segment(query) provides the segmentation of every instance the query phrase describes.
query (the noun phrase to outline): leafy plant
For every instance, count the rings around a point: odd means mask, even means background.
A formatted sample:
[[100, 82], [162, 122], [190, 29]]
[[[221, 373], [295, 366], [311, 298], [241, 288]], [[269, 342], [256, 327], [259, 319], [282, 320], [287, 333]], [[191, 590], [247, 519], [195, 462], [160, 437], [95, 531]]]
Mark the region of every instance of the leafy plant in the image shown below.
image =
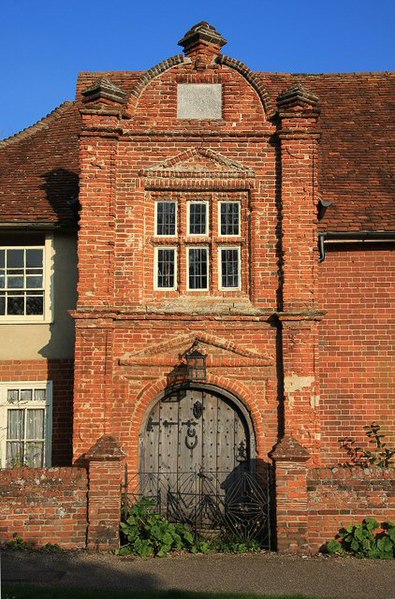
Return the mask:
[[380, 559], [391, 559], [395, 557], [395, 524], [391, 523], [383, 523], [380, 528], [379, 522], [373, 518], [365, 518], [361, 524], [351, 525], [340, 530], [335, 539], [326, 544], [326, 548], [329, 553], [342, 555], [349, 554], [362, 558], [362, 557]]
[[155, 505], [155, 501], [150, 499], [142, 499], [132, 507], [126, 521], [121, 523], [121, 530], [127, 541], [126, 545], [122, 546], [118, 552], [119, 555], [125, 555], [131, 553], [144, 557], [155, 556], [162, 557], [174, 550], [191, 549], [194, 544], [194, 537], [189, 528], [182, 524], [176, 524], [170, 523], [167, 519], [153, 511]]
[[212, 550], [223, 553], [235, 553], [237, 554], [251, 552], [256, 552], [261, 551], [261, 547], [258, 541], [254, 539], [241, 541], [239, 539], [230, 537], [226, 535], [213, 540], [212, 546]]
[[13, 539], [5, 544], [7, 548], [12, 550], [19, 551], [23, 551], [35, 549], [35, 543], [30, 541], [25, 541], [22, 537], [17, 534], [19, 533], [14, 533], [13, 535]]
[[132, 553], [144, 557], [156, 556], [162, 557], [174, 550], [185, 550], [195, 554], [200, 553], [206, 554], [212, 551], [226, 553], [243, 553], [262, 550], [257, 540], [243, 541], [223, 534], [217, 537], [211, 538], [196, 537], [186, 525], [170, 523], [167, 519], [155, 512], [156, 504], [155, 500], [149, 499], [142, 499], [132, 507], [125, 521], [121, 523], [121, 534], [126, 541], [117, 552], [118, 555], [127, 555]]
[[395, 455], [395, 447], [389, 448], [383, 440], [385, 435], [381, 433], [381, 427], [377, 422], [373, 422], [368, 425], [364, 426], [365, 431], [370, 443], [375, 446], [373, 450], [363, 448], [356, 445], [354, 438], [346, 438], [340, 439], [341, 446], [347, 451], [349, 457], [349, 461], [342, 464], [342, 466], [353, 467], [358, 466], [362, 467], [373, 466], [377, 466], [383, 468], [388, 468], [393, 464], [392, 459]]
[[12, 540], [5, 543], [5, 547], [12, 550], [19, 551], [36, 551], [44, 553], [52, 553], [61, 552], [62, 548], [58, 544], [46, 543], [45, 545], [38, 547], [35, 541], [25, 541], [18, 533], [14, 533]]

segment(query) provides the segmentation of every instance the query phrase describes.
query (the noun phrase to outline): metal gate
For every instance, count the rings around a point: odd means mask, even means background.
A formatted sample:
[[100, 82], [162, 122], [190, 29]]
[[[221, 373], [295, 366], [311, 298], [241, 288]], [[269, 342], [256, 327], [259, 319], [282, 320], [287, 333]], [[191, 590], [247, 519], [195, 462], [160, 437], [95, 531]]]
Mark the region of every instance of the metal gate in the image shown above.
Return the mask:
[[253, 446], [251, 425], [238, 406], [220, 393], [198, 389], [188, 389], [168, 396], [154, 404], [140, 437], [140, 471], [125, 476], [125, 499], [129, 504], [143, 497], [155, 499], [157, 510], [171, 521], [188, 524], [197, 534], [211, 534], [220, 532], [240, 541], [256, 539], [265, 547], [270, 548], [270, 512], [272, 479], [270, 465], [251, 456]]

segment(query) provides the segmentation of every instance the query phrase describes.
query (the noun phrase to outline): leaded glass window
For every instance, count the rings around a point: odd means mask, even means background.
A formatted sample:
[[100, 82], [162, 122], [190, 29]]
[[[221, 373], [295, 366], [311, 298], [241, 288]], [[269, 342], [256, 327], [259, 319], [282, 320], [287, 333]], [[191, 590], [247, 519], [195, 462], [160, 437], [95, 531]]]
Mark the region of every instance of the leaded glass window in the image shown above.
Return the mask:
[[156, 204], [156, 235], [161, 236], [176, 236], [176, 202], [166, 201], [158, 201]]
[[240, 202], [221, 202], [220, 205], [220, 228], [219, 226], [221, 236], [236, 236], [240, 235]]
[[208, 204], [205, 202], [189, 202], [188, 207], [189, 224], [188, 231], [190, 235], [204, 236], [208, 234]]
[[220, 285], [222, 289], [236, 289], [240, 288], [240, 248], [222, 248], [219, 250], [220, 256]]
[[159, 289], [176, 289], [176, 250], [173, 248], [156, 248], [157, 257], [156, 262], [157, 262], [156, 283], [156, 287]]
[[208, 289], [208, 248], [188, 248], [188, 286], [190, 290], [203, 290]]

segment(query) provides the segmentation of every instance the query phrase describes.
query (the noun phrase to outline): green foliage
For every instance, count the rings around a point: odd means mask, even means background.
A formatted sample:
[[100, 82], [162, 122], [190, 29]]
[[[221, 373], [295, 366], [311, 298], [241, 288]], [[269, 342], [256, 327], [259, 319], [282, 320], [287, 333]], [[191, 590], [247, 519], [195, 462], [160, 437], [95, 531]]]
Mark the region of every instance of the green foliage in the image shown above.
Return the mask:
[[362, 558], [387, 559], [395, 558], [395, 524], [391, 523], [384, 523], [380, 525], [378, 521], [373, 518], [365, 518], [361, 524], [351, 525], [341, 529], [335, 539], [326, 544], [326, 548], [329, 553], [343, 555], [350, 554]]
[[132, 507], [125, 522], [121, 522], [121, 533], [126, 542], [117, 552], [118, 555], [136, 554], [141, 557], [149, 557], [153, 556], [162, 557], [175, 550], [189, 551], [194, 554], [201, 553], [206, 554], [210, 552], [235, 553], [243, 553], [262, 550], [259, 543], [254, 540], [241, 542], [240, 540], [224, 535], [209, 539], [195, 536], [188, 527], [182, 524], [174, 524], [155, 512], [156, 504], [155, 500], [149, 499], [142, 499]]
[[34, 543], [30, 541], [24, 541], [24, 539], [16, 533], [13, 534], [13, 539], [5, 544], [7, 548], [13, 550], [18, 551], [22, 551], [31, 550], [35, 549], [35, 543]]
[[235, 553], [237, 554], [251, 552], [258, 552], [262, 549], [258, 541], [253, 539], [249, 540], [241, 541], [236, 538], [232, 538], [231, 536], [225, 535], [213, 540], [212, 545], [212, 550], [222, 553]]
[[355, 445], [355, 440], [351, 438], [346, 438], [340, 439], [341, 446], [347, 451], [349, 457], [349, 461], [342, 464], [344, 466], [351, 467], [358, 466], [362, 467], [375, 466], [382, 468], [389, 468], [393, 463], [392, 459], [395, 455], [395, 447], [389, 448], [383, 440], [385, 435], [381, 433], [381, 427], [377, 422], [373, 422], [363, 427], [369, 440], [369, 443], [375, 446], [372, 450], [363, 448]]
[[194, 537], [189, 528], [182, 524], [174, 524], [170, 522], [162, 516], [154, 512], [155, 501], [148, 499], [142, 499], [132, 507], [126, 521], [121, 523], [121, 531], [128, 542], [118, 552], [119, 555], [125, 555], [129, 553], [133, 553], [143, 557], [148, 557], [152, 556], [163, 557], [167, 555], [170, 551], [186, 549], [190, 550], [194, 544]]
[[62, 551], [61, 547], [57, 544], [48, 543], [38, 548], [36, 542], [32, 541], [25, 541], [18, 533], [14, 533], [12, 540], [5, 543], [5, 547], [12, 550], [17, 551], [36, 551], [46, 553], [54, 553]]

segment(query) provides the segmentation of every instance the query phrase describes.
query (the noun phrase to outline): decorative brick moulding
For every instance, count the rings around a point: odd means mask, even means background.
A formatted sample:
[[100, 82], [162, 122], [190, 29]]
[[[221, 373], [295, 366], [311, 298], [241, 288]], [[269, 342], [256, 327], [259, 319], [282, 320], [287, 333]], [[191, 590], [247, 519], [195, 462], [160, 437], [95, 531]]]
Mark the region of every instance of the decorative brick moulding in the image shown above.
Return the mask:
[[[12, 268], [6, 264], [9, 287], [0, 288], [0, 325], [6, 341], [0, 351], [0, 424], [7, 433], [0, 441], [2, 466], [19, 466], [29, 461], [16, 453], [17, 443], [26, 448], [30, 438], [12, 438], [13, 418], [28, 418], [32, 407], [19, 399], [38, 381], [52, 389], [52, 398], [41, 409], [49, 425], [45, 437], [46, 457], [32, 459], [36, 468], [4, 468], [0, 471], [1, 533], [6, 540], [16, 532], [39, 543], [56, 542], [65, 547], [117, 548], [122, 483], [142, 484], [144, 468], [160, 477], [170, 473], [225, 472], [218, 484], [226, 504], [226, 480], [246, 469], [251, 473], [268, 472], [267, 481], [274, 480], [264, 516], [271, 520], [272, 548], [294, 552], [316, 552], [342, 526], [371, 515], [383, 521], [394, 519], [394, 469], [342, 468], [348, 457], [341, 440], [353, 437], [357, 446], [373, 449], [363, 427], [378, 421], [389, 448], [395, 445], [394, 274], [393, 244], [395, 235], [393, 160], [393, 105], [395, 78], [392, 73], [298, 74], [255, 72], [238, 60], [221, 54], [227, 40], [205, 20], [188, 30], [178, 43], [184, 50], [147, 71], [80, 73], [75, 101], [63, 104], [40, 122], [0, 144], [0, 257], [28, 256], [20, 249], [47, 248], [45, 278], [47, 304], [51, 303], [51, 319], [33, 322], [28, 309], [21, 319], [12, 312], [37, 290], [23, 289], [16, 300]], [[198, 348], [202, 369], [187, 368], [193, 349]], [[23, 261], [24, 285], [32, 275]]]

